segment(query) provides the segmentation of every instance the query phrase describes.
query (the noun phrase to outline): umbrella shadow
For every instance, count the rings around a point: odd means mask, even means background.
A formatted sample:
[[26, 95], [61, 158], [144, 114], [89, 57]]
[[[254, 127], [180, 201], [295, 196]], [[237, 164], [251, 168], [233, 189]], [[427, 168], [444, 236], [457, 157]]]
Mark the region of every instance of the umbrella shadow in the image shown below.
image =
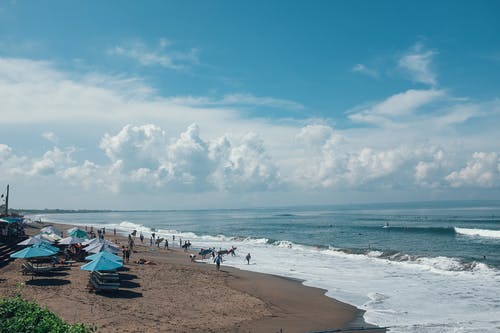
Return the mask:
[[112, 292], [100, 291], [96, 291], [96, 294], [110, 298], [123, 298], [127, 299], [138, 298], [143, 296], [142, 293], [135, 292], [130, 290], [117, 290]]
[[138, 275], [133, 274], [123, 273], [121, 273], [119, 274], [120, 280], [132, 280], [138, 277], [136, 276]]
[[127, 280], [124, 280], [120, 282], [120, 287], [123, 288], [131, 288], [131, 289], [140, 287], [140, 285], [139, 283]]
[[70, 281], [69, 280], [57, 279], [41, 278], [43, 279], [35, 279], [25, 282], [26, 285], [39, 286], [60, 286], [65, 285], [70, 283]]

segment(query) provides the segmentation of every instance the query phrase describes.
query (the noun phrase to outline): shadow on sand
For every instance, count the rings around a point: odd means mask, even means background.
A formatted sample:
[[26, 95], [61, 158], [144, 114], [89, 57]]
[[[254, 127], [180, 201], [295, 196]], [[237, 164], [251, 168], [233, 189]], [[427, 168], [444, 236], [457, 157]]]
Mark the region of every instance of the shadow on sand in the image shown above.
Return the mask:
[[70, 283], [70, 281], [68, 280], [45, 278], [36, 278], [32, 280], [30, 280], [25, 282], [26, 285], [39, 286], [58, 286], [65, 285]]
[[123, 288], [136, 288], [140, 287], [140, 285], [139, 283], [127, 280], [122, 280], [120, 283], [120, 287]]
[[137, 275], [125, 273], [121, 273], [119, 274], [120, 280], [132, 280], [137, 278]]
[[115, 291], [111, 292], [99, 291], [97, 291], [96, 294], [106, 297], [111, 298], [122, 298], [129, 299], [141, 297], [143, 296], [142, 293], [135, 292], [130, 290], [120, 290], [122, 289]]

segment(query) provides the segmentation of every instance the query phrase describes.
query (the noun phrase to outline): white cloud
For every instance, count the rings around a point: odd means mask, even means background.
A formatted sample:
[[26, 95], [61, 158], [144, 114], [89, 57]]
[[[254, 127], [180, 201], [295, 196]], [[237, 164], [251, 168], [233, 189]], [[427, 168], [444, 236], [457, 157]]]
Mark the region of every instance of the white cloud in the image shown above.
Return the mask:
[[402, 120], [407, 121], [409, 116], [415, 116], [417, 111], [423, 107], [440, 100], [447, 96], [443, 90], [436, 90], [432, 89], [428, 90], [417, 90], [411, 89], [404, 92], [393, 95], [381, 102], [355, 112], [348, 116], [349, 118], [354, 121], [370, 123], [380, 125], [388, 125]]
[[199, 63], [199, 49], [193, 48], [187, 51], [167, 50], [173, 44], [165, 38], [161, 38], [158, 43], [158, 47], [154, 49], [149, 48], [142, 41], [137, 41], [126, 43], [122, 45], [118, 45], [113, 47], [108, 50], [108, 54], [113, 55], [127, 57], [136, 61], [143, 66], [155, 66], [157, 65], [165, 68], [179, 70]]
[[54, 147], [53, 150], [47, 151], [43, 156], [42, 160], [35, 160], [32, 165], [31, 169], [28, 174], [32, 176], [42, 176], [54, 174], [60, 170], [64, 169], [69, 165], [73, 164], [74, 162], [70, 155], [74, 152], [74, 149], [70, 148], [64, 151], [57, 147]]
[[432, 69], [432, 60], [436, 52], [424, 49], [424, 45], [421, 43], [416, 43], [411, 49], [411, 50], [402, 56], [399, 60], [398, 65], [402, 70], [408, 74], [413, 81], [420, 83], [428, 84], [433, 86], [437, 84], [437, 76]]
[[57, 144], [58, 142], [58, 138], [55, 133], [50, 131], [47, 131], [42, 133], [42, 137], [51, 142], [52, 143]]
[[[248, 133], [240, 140], [239, 144], [232, 146], [223, 156], [228, 159], [220, 159], [218, 171], [219, 175], [215, 175], [215, 179], [224, 180], [221, 185], [226, 189], [236, 191], [264, 191], [276, 189], [281, 185], [280, 175], [277, 167], [267, 153], [262, 138], [254, 133]], [[226, 140], [222, 140], [224, 146], [228, 148]]]
[[106, 133], [102, 139], [99, 146], [113, 162], [120, 160], [124, 162], [123, 167], [127, 170], [142, 168], [158, 168], [160, 160], [166, 158], [167, 149], [167, 138], [164, 130], [157, 126], [152, 124], [137, 126], [128, 125], [124, 126], [120, 132], [113, 136]]
[[475, 152], [472, 156], [472, 160], [469, 161], [466, 166], [458, 171], [454, 171], [447, 176], [446, 179], [452, 187], [458, 187], [469, 186], [489, 188], [500, 185], [500, 160], [499, 155], [495, 152], [485, 153], [487, 152]]
[[379, 76], [378, 72], [376, 70], [368, 68], [368, 67], [363, 64], [356, 64], [352, 69], [353, 72], [364, 74], [375, 78]]
[[[53, 184], [66, 189], [68, 194], [95, 187], [102, 194], [111, 192], [116, 199], [141, 193], [145, 201], [169, 195], [174, 206], [178, 194], [188, 199], [195, 195], [222, 196], [246, 199], [254, 194], [258, 198], [267, 191], [282, 191], [280, 197], [283, 201], [311, 189], [315, 193], [337, 193], [343, 199], [345, 191], [382, 191], [405, 188], [411, 191], [449, 190], [450, 186], [461, 187], [469, 186], [496, 187], [498, 171], [483, 158], [470, 162], [465, 168], [463, 161], [475, 151], [496, 151], [496, 144], [500, 139], [498, 128], [500, 109], [498, 102], [475, 102], [454, 98], [442, 89], [413, 89], [395, 94], [378, 103], [356, 109], [349, 117], [362, 122], [362, 126], [345, 123], [334, 129], [328, 125], [333, 119], [296, 120], [248, 119], [240, 109], [251, 107], [269, 107], [299, 110], [305, 108], [302, 104], [288, 100], [237, 93], [218, 97], [196, 96], [163, 97], [139, 78], [116, 77], [95, 73], [79, 75], [58, 70], [48, 62], [0, 58], [0, 126], [7, 128], [29, 128], [55, 143], [85, 137], [85, 141], [78, 141], [77, 149], [56, 147], [45, 153], [36, 150], [36, 142], [26, 149], [25, 141], [5, 135], [0, 146], [0, 179], [22, 183], [29, 178], [29, 183], [44, 188]], [[466, 126], [472, 118], [483, 126]]]

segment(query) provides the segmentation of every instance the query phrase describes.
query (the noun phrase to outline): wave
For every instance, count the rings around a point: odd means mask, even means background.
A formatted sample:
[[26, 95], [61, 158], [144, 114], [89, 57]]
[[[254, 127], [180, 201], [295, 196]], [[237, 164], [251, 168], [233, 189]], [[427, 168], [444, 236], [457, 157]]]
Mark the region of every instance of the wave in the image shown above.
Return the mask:
[[[456, 232], [454, 227], [425, 227], [403, 226], [396, 226], [384, 225], [382, 228], [388, 232], [396, 232], [417, 233], [436, 234], [445, 235], [454, 235]], [[372, 228], [374, 227], [369, 227]], [[375, 227], [378, 228], [380, 227]]]
[[476, 236], [492, 238], [500, 239], [500, 230], [480, 229], [476, 229], [460, 228], [456, 227], [454, 228], [456, 233], [459, 234], [470, 236]]

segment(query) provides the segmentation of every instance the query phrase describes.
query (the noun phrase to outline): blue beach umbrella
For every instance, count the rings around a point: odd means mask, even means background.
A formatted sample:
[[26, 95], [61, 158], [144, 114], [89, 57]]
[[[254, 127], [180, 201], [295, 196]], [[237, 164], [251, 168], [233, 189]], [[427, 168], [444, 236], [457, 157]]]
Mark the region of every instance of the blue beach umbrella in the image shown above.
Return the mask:
[[116, 255], [106, 251], [103, 251], [98, 253], [90, 255], [86, 257], [85, 256], [85, 260], [96, 260], [102, 257], [104, 257], [105, 259], [114, 260], [112, 261], [122, 262], [123, 260], [122, 258]]
[[52, 256], [58, 253], [57, 247], [55, 251], [42, 245], [43, 244], [39, 244], [24, 249], [14, 253], [9, 256], [12, 258], [28, 258], [43, 257]]
[[42, 247], [50, 250], [57, 253], [58, 251], [59, 253], [59, 249], [56, 247], [52, 245], [45, 243], [40, 243], [32, 246], [35, 246]]
[[94, 271], [107, 271], [116, 269], [123, 266], [123, 263], [112, 260], [106, 259], [106, 258], [101, 256], [101, 257], [86, 264], [80, 267], [81, 270]]
[[86, 231], [79, 229], [73, 229], [72, 231], [68, 232], [68, 235], [74, 237], [85, 239], [89, 238], [88, 237], [88, 235]]

